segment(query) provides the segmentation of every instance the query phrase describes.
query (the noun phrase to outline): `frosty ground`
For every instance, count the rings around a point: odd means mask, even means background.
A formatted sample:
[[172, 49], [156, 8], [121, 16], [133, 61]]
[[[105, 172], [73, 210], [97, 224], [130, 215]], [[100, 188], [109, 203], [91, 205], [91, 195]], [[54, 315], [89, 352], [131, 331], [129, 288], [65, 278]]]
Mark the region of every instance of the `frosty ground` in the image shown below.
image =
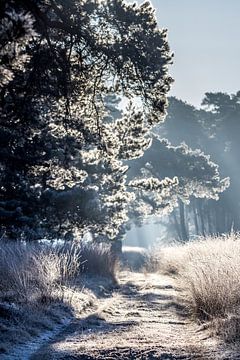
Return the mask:
[[111, 293], [106, 293], [106, 297], [99, 300], [96, 311], [85, 316], [74, 319], [54, 340], [44, 346], [32, 356], [30, 360], [71, 359], [240, 359], [236, 353], [226, 351], [224, 345], [218, 340], [213, 338], [208, 330], [192, 321], [189, 317], [184, 306], [179, 299], [181, 289], [177, 289], [172, 278], [163, 275], [128, 272], [124, 271], [119, 274], [119, 286]]

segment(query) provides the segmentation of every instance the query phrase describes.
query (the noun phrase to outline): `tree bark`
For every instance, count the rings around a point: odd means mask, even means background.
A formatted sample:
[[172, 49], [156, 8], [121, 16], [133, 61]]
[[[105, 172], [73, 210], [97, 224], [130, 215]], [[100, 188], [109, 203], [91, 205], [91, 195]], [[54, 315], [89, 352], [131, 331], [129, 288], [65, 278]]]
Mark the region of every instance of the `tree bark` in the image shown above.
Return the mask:
[[178, 201], [179, 205], [180, 223], [181, 228], [182, 240], [184, 241], [188, 241], [189, 239], [189, 235], [186, 224], [185, 211], [185, 207], [183, 202], [180, 200]]

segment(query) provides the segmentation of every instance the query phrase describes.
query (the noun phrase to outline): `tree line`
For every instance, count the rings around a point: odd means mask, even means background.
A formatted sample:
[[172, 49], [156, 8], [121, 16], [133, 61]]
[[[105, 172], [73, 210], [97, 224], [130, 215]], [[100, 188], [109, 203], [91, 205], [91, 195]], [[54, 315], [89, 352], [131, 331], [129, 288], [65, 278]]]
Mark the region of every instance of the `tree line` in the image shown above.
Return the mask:
[[[204, 198], [192, 196], [189, 199], [189, 203], [180, 201], [178, 206], [167, 219], [166, 225], [171, 234], [182, 240], [186, 240], [192, 235], [216, 235], [240, 230], [240, 199], [239, 182], [240, 168], [238, 159], [239, 155], [240, 109], [240, 92], [233, 94], [229, 94], [220, 92], [214, 93], [208, 92], [203, 99], [201, 108], [198, 109], [178, 99], [173, 97], [169, 99], [168, 115], [166, 120], [163, 125], [159, 126], [156, 131], [161, 137], [167, 137], [173, 146], [179, 146], [184, 143], [194, 149], [200, 149], [200, 151], [210, 155], [212, 160], [218, 165], [217, 170], [222, 177], [229, 177], [229, 185], [225, 192], [219, 192], [218, 197], [218, 201], [213, 201], [210, 197]], [[182, 176], [188, 177], [189, 165], [183, 169]]]

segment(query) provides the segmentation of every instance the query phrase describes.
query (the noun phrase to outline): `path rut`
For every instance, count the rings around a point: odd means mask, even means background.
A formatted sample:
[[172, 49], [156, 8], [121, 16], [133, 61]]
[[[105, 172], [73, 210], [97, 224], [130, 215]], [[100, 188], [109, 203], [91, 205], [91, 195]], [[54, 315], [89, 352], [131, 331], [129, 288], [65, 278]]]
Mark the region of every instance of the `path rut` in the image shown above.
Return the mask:
[[110, 297], [100, 300], [97, 312], [81, 319], [75, 319], [60, 336], [31, 357], [32, 360], [57, 360], [84, 359], [88, 360], [95, 359], [119, 359], [123, 360], [134, 359], [158, 359], [163, 360], [172, 359], [240, 359], [229, 355], [225, 355], [217, 339], [211, 338], [206, 330], [203, 330], [188, 317], [184, 308], [177, 299], [181, 292], [176, 288], [172, 278], [156, 274], [150, 274], [122, 272], [119, 279], [119, 286]]

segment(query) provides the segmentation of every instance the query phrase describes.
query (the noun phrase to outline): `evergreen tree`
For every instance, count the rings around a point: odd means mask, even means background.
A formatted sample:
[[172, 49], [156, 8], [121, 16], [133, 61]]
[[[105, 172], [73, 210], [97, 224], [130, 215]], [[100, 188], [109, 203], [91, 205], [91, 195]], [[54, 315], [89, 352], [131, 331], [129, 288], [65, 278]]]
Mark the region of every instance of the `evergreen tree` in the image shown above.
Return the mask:
[[209, 137], [208, 146], [208, 150], [214, 159], [220, 166], [222, 174], [230, 177], [231, 184], [228, 190], [221, 196], [220, 201], [217, 207], [215, 207], [211, 204], [209, 204], [209, 212], [210, 212], [215, 224], [214, 228], [216, 233], [228, 232], [232, 230], [239, 231], [240, 227], [240, 203], [239, 180], [240, 173], [239, 158], [239, 152], [240, 148], [239, 144], [240, 122], [240, 91], [232, 95], [217, 92], [219, 93], [206, 93], [202, 103], [206, 110], [204, 113], [208, 115], [203, 116], [203, 125], [207, 131]]
[[[24, 236], [30, 238], [69, 236], [90, 231], [98, 237], [114, 238], [127, 218], [127, 207], [135, 194], [127, 192], [125, 159], [131, 160], [143, 154], [150, 144], [149, 134], [152, 126], [164, 118], [167, 104], [166, 96], [172, 80], [168, 73], [168, 66], [172, 61], [166, 31], [158, 28], [153, 7], [147, 1], [140, 6], [133, 4], [128, 5], [122, 0], [49, 0], [9, 0], [2, 0], [1, 5], [1, 27], [0, 31], [1, 51], [4, 57], [1, 63], [0, 130], [1, 149], [0, 154], [1, 187], [0, 198], [0, 213], [1, 229], [10, 237]], [[111, 110], [106, 106], [105, 98], [113, 93], [122, 97], [130, 104], [121, 118], [108, 117]]]
[[[177, 146], [184, 142], [192, 148], [198, 148], [204, 151], [205, 149], [205, 140], [207, 136], [201, 122], [202, 117], [201, 115], [201, 111], [198, 110], [193, 106], [181, 100], [174, 97], [169, 97], [169, 105], [168, 107], [166, 121], [156, 127], [154, 131], [162, 138], [167, 138], [171, 144]], [[206, 115], [204, 110], [205, 117]]]

